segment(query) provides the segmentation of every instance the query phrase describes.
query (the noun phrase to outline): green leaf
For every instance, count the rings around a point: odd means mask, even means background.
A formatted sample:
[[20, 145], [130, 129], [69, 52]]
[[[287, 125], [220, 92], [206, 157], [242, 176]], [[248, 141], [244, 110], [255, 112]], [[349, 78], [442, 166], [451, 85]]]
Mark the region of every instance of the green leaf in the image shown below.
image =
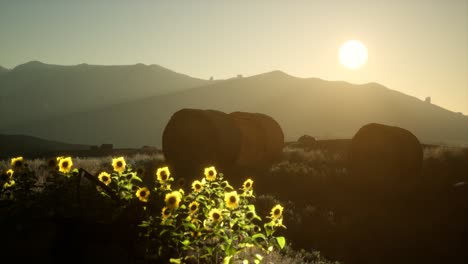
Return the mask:
[[255, 240], [258, 238], [260, 238], [266, 241], [267, 240], [265, 236], [266, 235], [264, 235], [260, 233], [258, 234], [256, 234], [252, 236], [252, 239]]
[[223, 263], [224, 264], [229, 264], [232, 257], [233, 256], [228, 256], [224, 258]]
[[286, 242], [284, 237], [280, 236], [282, 237], [276, 237], [277, 242], [281, 250], [282, 249], [283, 249], [285, 245]]
[[141, 178], [135, 175], [133, 175], [132, 180], [136, 180], [140, 182], [143, 182]]
[[185, 240], [181, 242], [184, 246], [189, 246], [190, 245], [190, 241], [189, 240]]
[[170, 263], [180, 263], [178, 264], [182, 263], [180, 258], [178, 259], [171, 258], [170, 261]]
[[193, 231], [196, 231], [197, 230], [196, 226], [192, 223], [187, 223], [185, 224], [184, 225], [184, 226], [189, 228]]

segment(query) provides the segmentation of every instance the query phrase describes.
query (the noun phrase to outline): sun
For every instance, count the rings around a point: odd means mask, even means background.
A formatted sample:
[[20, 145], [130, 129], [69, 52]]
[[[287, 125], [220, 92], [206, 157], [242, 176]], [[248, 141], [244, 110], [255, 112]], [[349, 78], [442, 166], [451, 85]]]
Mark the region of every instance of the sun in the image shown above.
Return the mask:
[[340, 47], [339, 52], [339, 59], [341, 64], [347, 68], [355, 70], [361, 68], [366, 63], [368, 56], [367, 49], [363, 43], [357, 40], [348, 40]]

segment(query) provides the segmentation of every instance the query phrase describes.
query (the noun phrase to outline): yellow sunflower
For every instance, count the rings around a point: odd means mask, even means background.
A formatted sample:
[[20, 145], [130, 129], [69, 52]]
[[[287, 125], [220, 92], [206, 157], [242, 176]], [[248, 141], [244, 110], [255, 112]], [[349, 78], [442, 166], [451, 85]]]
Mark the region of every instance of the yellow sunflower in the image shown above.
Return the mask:
[[112, 160], [112, 164], [114, 171], [121, 173], [123, 173], [125, 171], [126, 163], [124, 157], [119, 157]]
[[173, 192], [166, 194], [165, 199], [166, 206], [171, 209], [175, 209], [179, 207], [179, 204], [181, 200], [182, 196], [182, 194], [178, 191], [173, 191]]
[[10, 170], [6, 171], [6, 176], [7, 174], [9, 180], [10, 179], [13, 177], [14, 171], [12, 169], [8, 169]]
[[11, 161], [11, 166], [15, 168], [19, 168], [23, 167], [24, 163], [24, 161], [23, 157], [15, 157], [17, 158], [12, 158]]
[[3, 187], [3, 188], [7, 189], [5, 188], [9, 188], [15, 185], [15, 181], [14, 180], [10, 180], [6, 182]]
[[169, 179], [170, 173], [169, 169], [166, 165], [166, 167], [158, 168], [156, 172], [157, 179], [160, 183], [164, 183]]
[[212, 221], [216, 223], [217, 222], [218, 222], [222, 221], [223, 217], [222, 218], [221, 210], [217, 209], [212, 209], [209, 213], [209, 217]]
[[202, 182], [201, 182], [197, 180], [195, 180], [192, 184], [192, 188], [194, 191], [195, 192], [199, 192], [203, 189], [203, 185]]
[[243, 189], [246, 190], [251, 190], [253, 186], [253, 182], [254, 184], [253, 180], [249, 179], [247, 179], [243, 184]]
[[237, 191], [231, 191], [233, 192], [229, 192], [225, 193], [225, 200], [224, 198], [227, 207], [231, 209], [236, 209], [238, 206], [239, 198], [238, 196]]
[[111, 182], [111, 175], [109, 173], [105, 172], [101, 172], [98, 177], [98, 179], [106, 185], [109, 185]]
[[70, 172], [71, 168], [73, 165], [73, 163], [71, 157], [66, 157], [68, 158], [64, 158], [60, 159], [59, 164], [59, 171], [63, 173], [66, 173]]
[[272, 218], [275, 219], [277, 219], [281, 217], [282, 215], [283, 209], [284, 209], [281, 205], [277, 204], [279, 205], [275, 205], [272, 209], [270, 213]]
[[204, 169], [204, 174], [207, 180], [210, 181], [214, 181], [216, 178], [217, 173], [215, 167], [213, 166], [209, 167], [208, 167]]
[[139, 199], [140, 201], [147, 202], [148, 200], [148, 196], [149, 198], [150, 193], [149, 189], [145, 187], [144, 187], [142, 188], [141, 188], [136, 191], [136, 195]]
[[189, 211], [191, 215], [195, 214], [198, 211], [199, 207], [199, 203], [195, 201], [194, 200], [191, 204], [190, 202], [188, 209], [189, 207]]
[[171, 216], [171, 209], [170, 209], [166, 207], [164, 207], [161, 212], [163, 218], [165, 219]]

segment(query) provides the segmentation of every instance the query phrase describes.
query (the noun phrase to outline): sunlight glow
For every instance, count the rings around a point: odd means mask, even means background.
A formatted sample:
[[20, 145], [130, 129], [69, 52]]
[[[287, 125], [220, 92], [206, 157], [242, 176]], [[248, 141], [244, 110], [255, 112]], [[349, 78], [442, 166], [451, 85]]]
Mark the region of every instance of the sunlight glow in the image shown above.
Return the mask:
[[339, 50], [339, 59], [342, 65], [350, 69], [358, 69], [362, 67], [366, 63], [368, 56], [367, 49], [363, 43], [359, 41], [355, 40], [349, 40], [342, 45]]

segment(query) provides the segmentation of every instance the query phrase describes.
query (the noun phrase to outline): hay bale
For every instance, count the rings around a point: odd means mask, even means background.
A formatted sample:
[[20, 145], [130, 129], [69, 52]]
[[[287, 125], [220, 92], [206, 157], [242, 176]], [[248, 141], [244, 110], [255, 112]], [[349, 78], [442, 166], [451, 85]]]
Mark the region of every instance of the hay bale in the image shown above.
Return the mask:
[[352, 140], [349, 153], [350, 185], [354, 194], [373, 194], [369, 199], [385, 199], [390, 200], [394, 198], [398, 199], [412, 191], [414, 187], [417, 183], [421, 174], [423, 157], [422, 147], [418, 139], [410, 132], [402, 128], [373, 123], [364, 126], [356, 133]]
[[178, 167], [201, 168], [212, 165], [221, 168], [229, 166], [236, 161], [240, 148], [240, 134], [239, 130], [227, 114], [219, 111], [211, 110], [187, 109], [183, 109], [173, 114], [173, 115], [164, 129], [162, 142], [163, 152], [168, 163]]
[[230, 118], [234, 121], [239, 129], [241, 137], [241, 142], [240, 151], [235, 164], [242, 166], [267, 165], [271, 165], [271, 163], [277, 161], [281, 158], [282, 150], [284, 143], [284, 136], [281, 128], [277, 122], [272, 118], [266, 115], [258, 113], [234, 112], [229, 114]]

